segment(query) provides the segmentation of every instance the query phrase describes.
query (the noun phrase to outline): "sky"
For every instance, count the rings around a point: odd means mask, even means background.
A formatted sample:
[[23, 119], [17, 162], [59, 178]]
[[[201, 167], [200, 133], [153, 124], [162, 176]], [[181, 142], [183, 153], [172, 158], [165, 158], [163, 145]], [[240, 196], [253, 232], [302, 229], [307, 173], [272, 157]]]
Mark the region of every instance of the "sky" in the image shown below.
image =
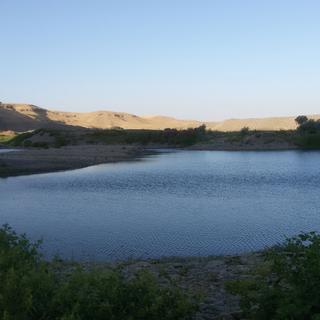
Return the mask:
[[234, 118], [277, 116], [320, 113], [320, 1], [316, 0], [122, 0], [0, 0], [0, 101], [28, 103], [55, 110], [76, 111], [112, 110], [144, 115], [161, 114], [185, 119], [218, 120]]

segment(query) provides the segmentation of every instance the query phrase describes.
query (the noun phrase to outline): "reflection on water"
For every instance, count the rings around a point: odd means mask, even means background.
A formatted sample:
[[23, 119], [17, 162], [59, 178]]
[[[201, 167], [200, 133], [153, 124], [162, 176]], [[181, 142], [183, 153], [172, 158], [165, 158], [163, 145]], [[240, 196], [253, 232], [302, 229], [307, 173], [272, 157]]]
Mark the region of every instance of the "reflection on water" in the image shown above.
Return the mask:
[[5, 149], [0, 148], [0, 153], [4, 153], [11, 152], [20, 151], [17, 149], [11, 149], [3, 148]]
[[34, 239], [44, 238], [43, 251], [50, 256], [57, 253], [70, 258], [95, 260], [169, 256], [231, 254], [264, 248], [301, 231], [320, 230], [320, 153], [292, 151], [274, 152], [238, 152], [183, 151], [149, 156], [145, 161], [102, 165], [74, 171], [10, 178], [0, 180], [0, 223], [9, 223], [20, 232], [25, 232]]

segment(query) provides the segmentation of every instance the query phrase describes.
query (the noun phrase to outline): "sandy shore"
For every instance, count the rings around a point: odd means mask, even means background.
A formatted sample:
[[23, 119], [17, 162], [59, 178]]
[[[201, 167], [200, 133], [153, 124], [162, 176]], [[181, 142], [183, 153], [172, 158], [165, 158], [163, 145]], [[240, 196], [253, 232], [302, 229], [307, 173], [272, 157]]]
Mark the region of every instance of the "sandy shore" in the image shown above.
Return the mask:
[[38, 173], [52, 172], [57, 171], [75, 169], [104, 163], [124, 161], [137, 159], [145, 154], [144, 149], [135, 146], [111, 145], [82, 145], [80, 146], [68, 146], [60, 148], [40, 149], [21, 149], [16, 152], [0, 153], [0, 177]]

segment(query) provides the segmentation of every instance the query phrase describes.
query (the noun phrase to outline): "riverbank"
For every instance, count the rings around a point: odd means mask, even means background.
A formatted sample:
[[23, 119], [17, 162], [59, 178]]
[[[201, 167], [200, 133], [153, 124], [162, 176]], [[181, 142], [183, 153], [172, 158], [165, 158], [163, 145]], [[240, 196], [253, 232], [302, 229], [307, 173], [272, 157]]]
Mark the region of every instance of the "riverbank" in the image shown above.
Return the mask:
[[18, 154], [14, 153], [0, 155], [0, 177], [75, 169], [105, 163], [132, 160], [147, 154], [147, 149], [173, 149], [220, 151], [275, 151], [305, 149], [316, 149], [319, 140], [317, 135], [301, 135], [296, 131], [279, 131], [275, 132], [242, 130], [241, 132], [222, 132], [206, 131], [204, 127], [179, 131], [170, 129], [162, 131], [150, 130], [125, 130], [121, 129], [95, 130], [84, 129], [80, 130], [57, 130], [41, 129], [12, 136], [3, 146], [24, 148]]
[[216, 133], [215, 137], [205, 142], [200, 142], [189, 147], [189, 149], [194, 150], [205, 150], [228, 151], [269, 151], [292, 150], [299, 149], [299, 147], [296, 143], [296, 139], [294, 133], [290, 132], [248, 132], [244, 134], [238, 133], [239, 134], [233, 133], [228, 134], [226, 133]]
[[53, 172], [66, 170], [77, 169], [94, 165], [114, 162], [136, 160], [146, 154], [146, 152], [143, 148], [135, 146], [115, 145], [80, 145], [76, 146], [67, 146], [59, 148], [40, 149], [36, 148], [16, 149], [20, 152], [16, 152], [0, 153], [0, 177], [4, 177], [29, 174]]
[[19, 152], [0, 152], [0, 177], [4, 177], [62, 171], [82, 168], [105, 163], [136, 160], [149, 154], [155, 153], [157, 149], [162, 151], [167, 150], [224, 151], [271, 151], [294, 150], [299, 149], [296, 145], [283, 141], [272, 141], [268, 143], [261, 143], [261, 141], [237, 142], [217, 140], [213, 142], [202, 144], [201, 143], [186, 147], [159, 144], [135, 145], [93, 144], [70, 145], [58, 148], [31, 148], [33, 147], [23, 148], [19, 147], [14, 148], [0, 144], [0, 150], [5, 149], [16, 150]]
[[[81, 263], [71, 260], [63, 260], [56, 257], [50, 261], [44, 260], [36, 243], [30, 242], [25, 235], [18, 235], [7, 225], [0, 228], [0, 257], [3, 262], [1, 269], [3, 286], [0, 291], [3, 298], [2, 310], [10, 312], [13, 319], [17, 319], [22, 314], [27, 319], [57, 318], [57, 313], [60, 319], [74, 311], [81, 315], [91, 315], [90, 319], [100, 319], [106, 314], [114, 319], [166, 319], [219, 320], [244, 319], [242, 311], [239, 305], [239, 297], [228, 292], [234, 286], [235, 281], [253, 279], [251, 272], [263, 263], [262, 253], [253, 253], [237, 256], [173, 258], [163, 258], [155, 260], [130, 260], [114, 263], [93, 262]], [[17, 297], [12, 305], [12, 296]]]
[[246, 279], [252, 277], [251, 271], [263, 263], [262, 253], [250, 253], [237, 256], [225, 256], [193, 257], [181, 258], [177, 257], [145, 260], [131, 260], [113, 263], [88, 263], [82, 264], [86, 270], [120, 270], [124, 277], [128, 279], [132, 278], [138, 271], [146, 271], [150, 272], [154, 275], [161, 286], [169, 286], [173, 284], [179, 288], [185, 293], [198, 300], [199, 305], [199, 309], [192, 319], [197, 320], [223, 320], [242, 319], [239, 303], [239, 297], [228, 292], [227, 287], [228, 283], [233, 280]]
[[297, 150], [301, 149], [294, 145], [284, 144], [280, 144], [260, 145], [261, 144], [246, 145], [238, 144], [240, 145], [229, 144], [231, 145], [225, 144], [222, 145], [218, 144], [198, 144], [184, 149], [188, 150], [211, 151], [280, 151], [293, 150]]

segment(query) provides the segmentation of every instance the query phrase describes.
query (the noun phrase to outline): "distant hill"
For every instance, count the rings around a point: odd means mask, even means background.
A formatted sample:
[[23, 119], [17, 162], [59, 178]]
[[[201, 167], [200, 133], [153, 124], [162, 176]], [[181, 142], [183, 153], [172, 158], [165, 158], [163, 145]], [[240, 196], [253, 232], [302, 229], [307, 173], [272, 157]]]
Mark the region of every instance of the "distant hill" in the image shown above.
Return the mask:
[[[297, 126], [295, 120], [296, 117], [270, 117], [266, 118], [259, 118], [237, 119], [230, 119], [219, 122], [213, 123], [207, 123], [207, 127], [215, 130], [228, 132], [226, 131], [238, 131], [245, 127], [249, 127], [249, 129], [254, 130], [272, 131], [281, 130], [291, 130], [296, 129]], [[308, 118], [313, 119], [320, 119], [320, 114], [318, 115], [308, 115]]]
[[[106, 111], [86, 112], [88, 113], [54, 111], [48, 110], [29, 104], [8, 104], [0, 103], [0, 131], [12, 130], [15, 131], [26, 131], [41, 128], [70, 128], [74, 127], [91, 128], [98, 128], [105, 129], [115, 127], [120, 127], [126, 129], [156, 129], [175, 128], [180, 129], [192, 127], [196, 127], [204, 123], [199, 121], [191, 120], [179, 120], [174, 118], [162, 116], [150, 116], [146, 117], [120, 112]], [[276, 118], [238, 119], [232, 119], [219, 122], [205, 122], [208, 128], [221, 131], [237, 131], [247, 126], [251, 129], [262, 130], [285, 130], [297, 128], [293, 117], [280, 117]], [[309, 118], [320, 119], [320, 115], [314, 115]]]
[[19, 131], [25, 131], [40, 128], [58, 128], [74, 126], [74, 127], [95, 128], [99, 128], [103, 129], [115, 127], [120, 127], [126, 129], [153, 129], [176, 128], [198, 127], [202, 123], [197, 121], [179, 120], [168, 117], [155, 116], [153, 117], [143, 117], [121, 112], [103, 111], [90, 112], [86, 113], [53, 111], [44, 109], [30, 104], [1, 104], [0, 106], [0, 131], [10, 130]]

